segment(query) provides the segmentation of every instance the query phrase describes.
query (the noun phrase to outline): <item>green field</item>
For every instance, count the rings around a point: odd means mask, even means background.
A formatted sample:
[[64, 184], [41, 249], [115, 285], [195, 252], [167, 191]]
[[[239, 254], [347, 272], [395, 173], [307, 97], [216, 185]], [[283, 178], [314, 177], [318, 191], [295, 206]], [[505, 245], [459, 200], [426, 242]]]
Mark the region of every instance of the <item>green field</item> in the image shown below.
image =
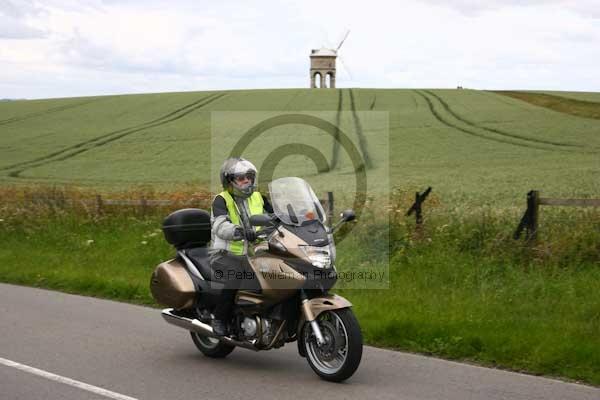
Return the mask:
[[[338, 282], [335, 289], [353, 302], [366, 343], [538, 374], [564, 377], [600, 386], [600, 209], [542, 208], [538, 240], [528, 243], [512, 237], [524, 209], [527, 190], [539, 189], [544, 197], [600, 198], [600, 108], [593, 94], [476, 91], [472, 90], [320, 89], [172, 93], [45, 100], [0, 102], [0, 281], [155, 305], [147, 287], [154, 265], [174, 255], [160, 232], [160, 221], [171, 209], [140, 210], [129, 207], [107, 209], [99, 216], [92, 206], [62, 207], [61, 198], [92, 199], [97, 192], [109, 198], [169, 197], [181, 199], [197, 195], [206, 209], [210, 198], [204, 190], [215, 187], [218, 165], [254, 124], [285, 113], [315, 116], [340, 128], [359, 155], [367, 181], [367, 205], [350, 235], [338, 242], [338, 272], [369, 269], [386, 272], [386, 285]], [[255, 162], [264, 181], [267, 161], [273, 154], [285, 155], [273, 170], [274, 176], [304, 176], [322, 197], [326, 189], [334, 191], [337, 210], [350, 205], [356, 189], [354, 165], [340, 142], [318, 128], [297, 124], [274, 127], [251, 142], [243, 154]], [[413, 217], [403, 216], [418, 189], [434, 187], [425, 205], [425, 226], [416, 234]], [[285, 153], [291, 145], [320, 153], [327, 163], [320, 171], [307, 154]], [[389, 193], [389, 202], [380, 202]]]
[[[340, 126], [353, 126], [356, 115], [363, 130], [350, 129], [351, 139], [369, 161], [368, 176], [374, 187], [410, 189], [432, 186], [441, 200], [451, 206], [460, 203], [494, 204], [500, 206], [519, 204], [528, 190], [535, 188], [551, 197], [600, 197], [600, 120], [580, 117], [534, 105], [520, 100], [487, 91], [457, 90], [340, 89], [334, 90], [284, 89], [216, 92], [194, 92], [6, 102], [0, 104], [0, 180], [3, 184], [38, 183], [86, 185], [109, 190], [142, 185], [171, 189], [193, 185], [206, 186], [216, 178], [214, 168], [221, 160], [211, 160], [211, 141], [227, 144], [227, 131], [211, 128], [211, 117], [224, 112], [328, 112], [331, 123], [340, 110]], [[308, 177], [319, 190], [353, 188], [352, 167], [343, 151], [336, 150], [331, 137], [313, 128], [294, 125], [273, 129], [256, 149], [244, 154], [260, 166], [269, 146], [294, 139], [318, 146], [331, 163], [335, 150], [339, 153], [339, 161], [330, 172], [318, 174], [314, 165], [301, 156], [285, 158], [277, 168], [276, 175], [300, 175]], [[368, 121], [370, 111], [382, 112], [389, 124], [389, 132], [384, 136], [385, 126]], [[227, 124], [242, 129], [249, 124], [244, 114], [229, 114]]]

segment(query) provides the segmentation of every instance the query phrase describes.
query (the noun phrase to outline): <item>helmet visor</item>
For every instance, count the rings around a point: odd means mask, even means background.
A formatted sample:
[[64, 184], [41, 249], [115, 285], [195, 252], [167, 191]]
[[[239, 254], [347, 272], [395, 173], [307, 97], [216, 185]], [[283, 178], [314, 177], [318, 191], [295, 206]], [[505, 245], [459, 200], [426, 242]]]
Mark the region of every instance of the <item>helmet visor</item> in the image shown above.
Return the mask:
[[246, 180], [248, 180], [253, 183], [256, 175], [254, 172], [248, 171], [250, 172], [234, 174], [232, 179], [237, 183], [242, 183]]

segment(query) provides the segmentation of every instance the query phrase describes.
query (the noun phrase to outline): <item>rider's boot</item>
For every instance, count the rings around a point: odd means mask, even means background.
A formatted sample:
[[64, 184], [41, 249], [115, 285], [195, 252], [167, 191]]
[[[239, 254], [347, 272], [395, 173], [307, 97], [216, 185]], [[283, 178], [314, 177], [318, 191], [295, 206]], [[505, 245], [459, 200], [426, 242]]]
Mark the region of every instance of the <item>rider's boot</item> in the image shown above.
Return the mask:
[[211, 322], [211, 326], [215, 335], [220, 336], [224, 336], [228, 335], [228, 325], [226, 321], [224, 320], [217, 319], [213, 319]]

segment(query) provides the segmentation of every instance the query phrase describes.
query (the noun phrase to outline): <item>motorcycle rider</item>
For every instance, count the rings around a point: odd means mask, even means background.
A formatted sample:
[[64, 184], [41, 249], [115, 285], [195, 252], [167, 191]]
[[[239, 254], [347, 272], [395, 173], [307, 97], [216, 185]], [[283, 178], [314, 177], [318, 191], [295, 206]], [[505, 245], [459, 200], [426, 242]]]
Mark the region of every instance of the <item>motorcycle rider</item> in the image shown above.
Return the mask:
[[247, 258], [247, 248], [243, 241], [252, 242], [256, 240], [256, 232], [249, 222], [249, 216], [273, 211], [272, 206], [266, 198], [256, 190], [257, 184], [257, 171], [255, 166], [248, 160], [241, 158], [230, 158], [225, 160], [220, 171], [220, 178], [223, 189], [214, 199], [211, 207], [212, 241], [212, 247], [210, 261], [213, 274], [213, 280], [221, 282], [225, 285], [219, 303], [213, 312], [214, 318], [211, 323], [214, 333], [221, 336], [228, 335], [228, 327], [237, 291], [243, 283], [243, 278], [252, 275], [252, 270]]

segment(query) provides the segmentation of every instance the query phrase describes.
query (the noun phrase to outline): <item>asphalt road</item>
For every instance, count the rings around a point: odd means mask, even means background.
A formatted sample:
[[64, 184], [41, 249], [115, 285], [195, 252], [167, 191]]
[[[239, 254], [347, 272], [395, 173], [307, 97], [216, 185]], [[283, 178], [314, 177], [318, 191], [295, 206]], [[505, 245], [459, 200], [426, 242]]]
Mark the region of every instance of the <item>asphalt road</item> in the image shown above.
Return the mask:
[[[297, 355], [295, 342], [280, 349], [256, 353], [245, 349], [236, 349], [228, 358], [220, 360], [208, 359], [196, 350], [187, 332], [164, 322], [158, 310], [115, 302], [11, 285], [0, 284], [0, 399], [105, 399], [109, 398], [162, 399], [280, 399], [285, 398], [326, 399], [455, 399], [459, 400], [492, 399], [579, 399], [600, 400], [600, 389], [543, 378], [479, 367], [415, 355], [366, 347], [361, 365], [355, 375], [345, 383], [338, 384], [322, 381], [313, 373], [305, 360]], [[77, 382], [102, 389], [95, 392], [79, 386]]]

